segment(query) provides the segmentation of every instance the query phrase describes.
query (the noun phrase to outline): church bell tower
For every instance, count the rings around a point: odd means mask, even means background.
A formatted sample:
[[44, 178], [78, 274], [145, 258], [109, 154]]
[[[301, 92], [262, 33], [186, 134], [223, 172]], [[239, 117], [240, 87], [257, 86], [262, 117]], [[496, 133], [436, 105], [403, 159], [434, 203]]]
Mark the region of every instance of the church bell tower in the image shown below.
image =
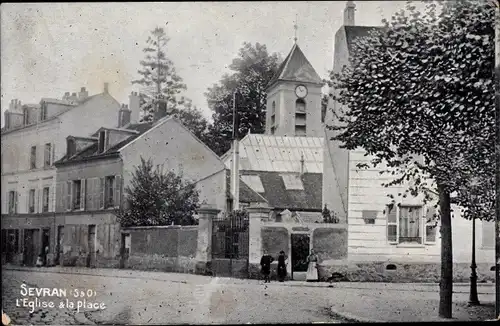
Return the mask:
[[288, 55], [269, 84], [267, 91], [266, 134], [279, 136], [318, 137], [323, 137], [323, 132], [321, 118], [321, 103], [323, 82], [306, 57], [298, 45], [295, 38], [295, 43]]

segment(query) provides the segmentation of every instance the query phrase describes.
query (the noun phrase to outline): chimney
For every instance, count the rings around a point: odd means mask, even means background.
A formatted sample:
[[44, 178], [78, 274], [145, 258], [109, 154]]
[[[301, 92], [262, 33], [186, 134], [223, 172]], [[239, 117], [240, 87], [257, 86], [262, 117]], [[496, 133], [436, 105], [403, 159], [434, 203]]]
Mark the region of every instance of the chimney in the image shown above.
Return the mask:
[[70, 96], [66, 99], [71, 102], [74, 102], [78, 100], [77, 94], [78, 93], [74, 92], [70, 95], [72, 96]]
[[356, 7], [353, 1], [347, 1], [346, 6], [344, 10], [344, 26], [354, 26], [355, 24], [355, 7]]
[[81, 91], [78, 94], [78, 100], [81, 101], [85, 100], [88, 96], [88, 92], [85, 87], [81, 87]]
[[107, 83], [104, 83], [104, 90], [103, 92], [107, 94], [109, 93], [109, 83], [105, 82]]
[[118, 115], [118, 128], [121, 128], [130, 123], [131, 113], [131, 112], [126, 104], [122, 104]]
[[302, 153], [301, 152], [300, 168], [300, 175], [302, 176], [304, 173], [304, 169], [305, 171], [304, 166], [305, 168], [304, 154]]
[[131, 92], [131, 94], [129, 97], [129, 106], [128, 106], [130, 113], [130, 123], [138, 123], [140, 119], [140, 111], [141, 113], [140, 104], [140, 98], [138, 93], [136, 92]]

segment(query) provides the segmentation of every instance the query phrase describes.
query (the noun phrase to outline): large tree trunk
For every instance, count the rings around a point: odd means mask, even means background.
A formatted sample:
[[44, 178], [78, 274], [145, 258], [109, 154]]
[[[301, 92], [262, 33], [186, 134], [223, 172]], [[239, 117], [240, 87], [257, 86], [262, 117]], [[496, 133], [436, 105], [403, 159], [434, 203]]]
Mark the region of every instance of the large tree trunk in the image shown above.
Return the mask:
[[441, 225], [440, 231], [441, 235], [441, 272], [440, 291], [439, 316], [445, 318], [452, 318], [452, 304], [453, 282], [453, 268], [452, 245], [452, 231], [450, 205], [450, 195], [443, 186], [438, 186], [439, 197], [440, 205]]

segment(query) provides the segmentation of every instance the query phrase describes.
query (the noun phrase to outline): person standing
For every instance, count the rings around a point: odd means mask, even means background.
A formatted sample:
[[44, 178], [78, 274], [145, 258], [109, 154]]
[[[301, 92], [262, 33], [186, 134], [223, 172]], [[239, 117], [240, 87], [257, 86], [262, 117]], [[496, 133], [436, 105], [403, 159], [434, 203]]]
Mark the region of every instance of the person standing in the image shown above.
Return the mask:
[[307, 274], [306, 277], [306, 281], [309, 282], [316, 282], [319, 280], [317, 268], [318, 257], [313, 249], [311, 249], [310, 254], [307, 258], [308, 266]]
[[279, 278], [279, 282], [283, 282], [287, 274], [286, 264], [287, 256], [286, 256], [284, 251], [280, 251], [278, 258], [278, 262], [277, 273]]
[[271, 268], [271, 264], [274, 260], [275, 259], [266, 252], [268, 251], [264, 251], [264, 255], [262, 256], [260, 264], [261, 266], [261, 273], [262, 273], [264, 277], [265, 283], [270, 283], [270, 279], [269, 277]]

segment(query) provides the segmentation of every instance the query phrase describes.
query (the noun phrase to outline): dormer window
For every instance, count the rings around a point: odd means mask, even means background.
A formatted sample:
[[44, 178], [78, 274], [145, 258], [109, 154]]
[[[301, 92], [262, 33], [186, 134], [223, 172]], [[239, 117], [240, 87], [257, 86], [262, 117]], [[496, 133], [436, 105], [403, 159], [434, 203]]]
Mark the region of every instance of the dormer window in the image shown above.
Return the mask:
[[103, 153], [105, 149], [106, 133], [106, 132], [107, 131], [103, 130], [99, 132], [98, 147], [98, 153]]
[[40, 110], [40, 120], [43, 121], [47, 119], [47, 105], [44, 101], [44, 103], [42, 103]]
[[76, 147], [75, 140], [72, 138], [68, 138], [67, 141], [67, 157], [69, 158], [73, 156], [76, 152]]

